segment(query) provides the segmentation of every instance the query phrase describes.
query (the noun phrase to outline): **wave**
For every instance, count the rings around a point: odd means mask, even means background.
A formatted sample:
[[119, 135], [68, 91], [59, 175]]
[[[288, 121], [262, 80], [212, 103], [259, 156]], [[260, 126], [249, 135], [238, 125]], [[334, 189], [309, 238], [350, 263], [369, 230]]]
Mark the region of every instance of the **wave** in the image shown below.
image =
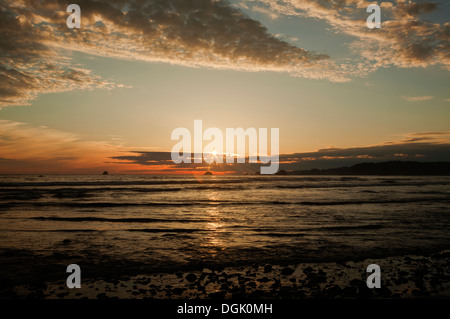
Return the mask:
[[303, 237], [309, 234], [305, 233], [284, 233], [270, 232], [266, 232], [264, 233], [259, 233], [256, 235], [260, 236], [277, 237]]
[[35, 232], [40, 233], [40, 232], [44, 233], [51, 232], [104, 232], [105, 230], [85, 229], [0, 229], [1, 232], [31, 232], [31, 233]]
[[49, 187], [80, 186], [112, 186], [155, 185], [184, 185], [195, 184], [199, 185], [212, 184], [235, 184], [262, 181], [262, 180], [266, 181], [269, 179], [251, 179], [247, 180], [237, 179], [221, 179], [205, 180], [199, 181], [195, 179], [191, 180], [184, 180], [181, 179], [177, 180], [157, 180], [135, 181], [77, 181], [53, 182], [49, 181], [45, 182], [22, 182], [24, 181], [16, 182], [0, 182], [0, 187], [25, 187], [30, 186], [34, 187], [39, 186]]
[[[393, 182], [371, 183], [367, 183], [345, 184], [336, 184], [322, 185], [306, 184], [284, 185], [275, 185], [276, 188], [285, 189], [303, 189], [334, 188], [348, 188], [365, 187], [363, 188], [370, 187], [381, 187], [385, 188], [388, 187], [411, 186], [419, 186], [421, 187], [429, 185], [450, 185], [450, 182], [432, 182], [434, 181], [426, 182], [413, 182], [403, 183], [392, 181]], [[261, 187], [264, 188], [264, 186]]]
[[247, 206], [288, 205], [315, 206], [352, 205], [375, 204], [400, 204], [424, 202], [446, 202], [450, 201], [450, 197], [414, 197], [412, 198], [406, 198], [381, 200], [352, 200], [304, 201], [297, 202], [293, 201], [242, 201], [220, 200], [201, 200], [178, 202], [145, 202], [141, 203], [131, 202], [121, 202], [117, 203], [105, 202], [11, 202], [0, 204], [0, 208], [7, 208], [15, 206], [33, 205], [39, 207], [54, 206], [61, 207], [81, 207], [79, 208], [94, 207], [108, 208], [117, 207], [175, 207], [198, 206]]
[[169, 223], [173, 222], [180, 223], [190, 223], [207, 222], [207, 220], [197, 219], [169, 219], [147, 218], [113, 218], [91, 217], [33, 217], [29, 219], [47, 221], [57, 221], [80, 222], [106, 222], [129, 223], [155, 223], [162, 222]]
[[29, 203], [14, 202], [6, 204], [13, 206], [30, 204], [31, 205], [40, 207], [53, 206], [76, 207], [103, 207], [101, 208], [118, 207], [149, 206], [191, 206], [196, 205], [196, 203], [190, 202], [168, 203], [157, 202], [143, 203], [134, 203], [126, 202], [122, 203], [100, 202], [87, 202], [83, 203], [79, 202], [67, 202], [63, 203], [57, 202], [39, 202]]
[[[263, 234], [269, 233], [280, 234], [280, 236], [290, 236], [305, 235], [312, 231], [321, 231], [338, 230], [336, 231], [345, 230], [358, 230], [356, 229], [368, 230], [381, 229], [387, 227], [383, 224], [365, 224], [363, 225], [350, 225], [334, 226], [330, 226], [308, 227], [309, 228], [301, 227], [295, 228], [289, 227], [288, 230], [278, 227], [274, 228], [270, 227], [254, 228], [248, 228], [248, 230]], [[279, 232], [283, 231], [283, 233]]]
[[45, 195], [50, 195], [53, 197], [61, 199], [68, 198], [87, 198], [95, 196], [95, 193], [104, 192], [116, 192], [121, 193], [128, 192], [151, 193], [172, 192], [176, 192], [182, 190], [181, 188], [115, 188], [111, 187], [107, 188], [101, 187], [95, 188], [70, 188], [48, 189], [43, 188], [39, 189], [34, 188], [32, 189], [2, 189], [2, 193], [0, 195], [0, 199], [5, 200], [29, 200], [42, 198]]
[[449, 179], [443, 180], [408, 179], [402, 178], [364, 178], [352, 176], [334, 176], [317, 176], [313, 177], [301, 176], [284, 176], [264, 175], [262, 176], [214, 176], [207, 178], [199, 177], [159, 178], [133, 179], [124, 180], [128, 177], [120, 177], [114, 180], [100, 178], [97, 176], [86, 177], [85, 181], [76, 176], [71, 180], [41, 180], [37, 181], [35, 180], [27, 181], [22, 179], [13, 181], [0, 180], [0, 187], [16, 188], [31, 187], [80, 187], [125, 186], [141, 186], [164, 185], [194, 185], [203, 186], [208, 185], [245, 184], [281, 182], [313, 183], [320, 182], [321, 184], [325, 183], [342, 182], [342, 186], [372, 184], [386, 186], [390, 184], [401, 185], [418, 185], [441, 184], [450, 185]]
[[88, 195], [92, 193], [101, 192], [138, 192], [143, 193], [166, 192], [176, 192], [182, 190], [181, 188], [134, 188], [112, 187], [97, 187], [93, 188], [65, 188], [53, 190], [45, 189], [33, 189], [33, 191], [40, 191], [44, 193], [54, 193], [58, 197], [68, 197], [79, 194], [82, 195]]
[[147, 229], [126, 229], [126, 231], [133, 232], [137, 232], [156, 233], [186, 233], [203, 232], [206, 230], [202, 229], [178, 229], [180, 228], [174, 229], [162, 229], [164, 228], [151, 229], [145, 228]]
[[2, 193], [0, 193], [0, 200], [34, 200], [39, 199], [47, 195], [60, 199], [81, 198], [88, 198], [98, 196], [98, 193], [109, 192], [113, 192], [118, 194], [133, 193], [160, 193], [186, 191], [208, 190], [227, 191], [245, 190], [245, 188], [240, 186], [236, 187], [210, 186], [192, 186], [194, 187], [176, 188], [157, 188], [129, 187], [125, 188], [123, 187], [107, 187], [85, 188], [71, 188], [49, 189], [42, 188], [24, 189], [2, 189]]
[[439, 191], [414, 191], [412, 192], [406, 192], [406, 194], [420, 194], [437, 195], [450, 195], [450, 193], [449, 192]]
[[450, 201], [450, 197], [440, 198], [434, 198], [426, 197], [422, 198], [404, 198], [400, 199], [378, 200], [348, 200], [338, 201], [304, 201], [297, 204], [309, 206], [330, 205], [351, 205], [374, 204], [404, 204], [408, 203], [427, 202], [445, 202]]
[[229, 187], [217, 186], [195, 186], [193, 187], [187, 187], [183, 189], [186, 190], [212, 190], [227, 191], [244, 190], [247, 188], [240, 186]]
[[333, 226], [325, 226], [321, 227], [313, 228], [313, 230], [352, 230], [363, 229], [370, 230], [381, 229], [385, 227], [385, 225], [381, 224], [371, 224], [367, 225], [353, 225]]

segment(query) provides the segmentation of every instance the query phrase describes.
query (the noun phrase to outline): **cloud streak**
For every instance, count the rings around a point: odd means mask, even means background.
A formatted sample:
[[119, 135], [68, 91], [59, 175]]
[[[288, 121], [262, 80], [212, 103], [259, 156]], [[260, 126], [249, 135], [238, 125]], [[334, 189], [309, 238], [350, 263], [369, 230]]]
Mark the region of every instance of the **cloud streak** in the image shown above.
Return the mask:
[[[106, 170], [114, 174], [120, 173], [153, 174], [201, 174], [208, 169], [217, 173], [246, 172], [252, 174], [268, 164], [238, 163], [223, 164], [190, 163], [174, 164], [171, 159], [171, 153], [164, 151], [132, 150], [125, 147], [121, 141], [92, 141], [75, 134], [40, 126], [37, 127], [14, 121], [0, 120], [0, 174], [47, 174], [51, 173], [66, 174], [99, 174]], [[330, 168], [351, 165], [363, 162], [378, 162], [391, 160], [436, 161], [450, 161], [450, 131], [428, 132], [410, 133], [403, 136], [398, 140], [376, 145], [347, 148], [328, 148], [315, 151], [289, 154], [280, 154], [280, 168], [289, 170], [319, 168]]]
[[433, 96], [418, 96], [412, 97], [402, 96], [402, 98], [410, 102], [414, 102], [430, 100], [434, 98]]
[[[68, 174], [84, 174], [89, 173], [100, 174], [106, 169], [113, 171], [117, 171], [117, 166], [108, 162], [111, 155], [125, 150], [119, 142], [113, 143], [109, 141], [92, 141], [86, 140], [78, 135], [41, 126], [37, 127], [14, 121], [0, 120], [0, 174], [12, 174], [16, 173], [41, 174], [53, 173]], [[127, 170], [132, 171], [136, 168], [131, 164]]]

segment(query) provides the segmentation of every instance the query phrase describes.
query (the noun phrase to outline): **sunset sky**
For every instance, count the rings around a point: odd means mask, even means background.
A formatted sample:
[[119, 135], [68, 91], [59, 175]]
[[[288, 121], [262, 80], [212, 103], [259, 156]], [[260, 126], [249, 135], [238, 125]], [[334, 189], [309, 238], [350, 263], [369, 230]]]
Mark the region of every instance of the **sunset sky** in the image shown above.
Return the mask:
[[[367, 5], [378, 2], [359, 0], [250, 0], [245, 1], [181, 0], [134, 0], [62, 1], [56, 0], [12, 1], [0, 0], [0, 169], [0, 173], [101, 173], [104, 169], [114, 173], [152, 173], [189, 172], [203, 169], [205, 165], [178, 167], [171, 162], [169, 152], [175, 143], [170, 137], [174, 128], [183, 127], [193, 130], [194, 119], [202, 119], [204, 128], [279, 128], [282, 168], [293, 169], [343, 166], [365, 161], [393, 160], [450, 161], [450, 93], [449, 89], [450, 51], [450, 1], [380, 1], [382, 29], [370, 29], [366, 27]], [[81, 6], [81, 29], [68, 29], [66, 8], [71, 2]]]

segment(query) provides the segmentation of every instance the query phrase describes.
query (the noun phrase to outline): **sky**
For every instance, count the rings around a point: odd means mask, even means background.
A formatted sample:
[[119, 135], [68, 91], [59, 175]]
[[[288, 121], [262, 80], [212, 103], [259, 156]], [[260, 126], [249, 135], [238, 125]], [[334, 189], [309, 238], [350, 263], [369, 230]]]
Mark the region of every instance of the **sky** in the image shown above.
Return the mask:
[[[175, 142], [170, 139], [172, 131], [181, 126], [193, 131], [194, 120], [203, 120], [203, 128], [279, 128], [281, 169], [325, 168], [351, 165], [360, 162], [394, 160], [450, 161], [450, 100], [449, 81], [450, 59], [450, 3], [446, 1], [282, 0], [215, 1], [211, 0], [121, 0], [73, 1], [81, 7], [81, 29], [71, 29], [66, 25], [68, 1], [56, 0], [13, 1], [0, 0], [0, 173], [5, 174], [97, 174], [107, 170], [115, 174], [137, 173], [198, 173], [208, 169], [224, 172], [246, 170], [238, 165], [175, 165], [170, 159], [170, 152]], [[381, 29], [368, 29], [366, 6], [377, 2], [381, 9]]]

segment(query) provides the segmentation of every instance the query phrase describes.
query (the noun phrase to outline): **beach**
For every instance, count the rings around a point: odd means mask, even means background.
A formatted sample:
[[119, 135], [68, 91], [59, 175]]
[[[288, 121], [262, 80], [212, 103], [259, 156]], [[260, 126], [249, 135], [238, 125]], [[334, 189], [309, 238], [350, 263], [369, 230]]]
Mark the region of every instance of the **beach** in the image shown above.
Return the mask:
[[[255, 265], [244, 267], [226, 267], [222, 269], [206, 269], [184, 272], [129, 275], [118, 274], [114, 280], [111, 273], [110, 278], [83, 278], [82, 288], [68, 289], [65, 281], [37, 282], [35, 286], [22, 285], [2, 290], [1, 298], [90, 299], [106, 299], [110, 298], [129, 299], [293, 299], [323, 298], [328, 299], [363, 298], [401, 299], [408, 298], [450, 298], [450, 250], [426, 257], [422, 256], [412, 256], [390, 257], [380, 260], [366, 260], [357, 262], [329, 263], [307, 263], [295, 265]], [[367, 265], [377, 263], [381, 269], [381, 288], [369, 289], [365, 283], [368, 275], [365, 271]]]
[[[1, 179], [0, 228], [0, 274], [2, 299], [83, 299], [119, 298], [124, 299], [217, 299], [399, 298], [448, 298], [450, 294], [450, 215], [450, 177], [354, 177], [322, 176], [318, 177], [286, 176], [259, 177], [255, 176], [164, 177], [144, 176], [56, 176], [8, 176]], [[66, 267], [75, 263], [81, 267], [81, 288], [68, 289]], [[369, 275], [366, 271], [369, 264], [378, 264], [381, 270], [381, 288], [368, 289], [366, 282]]]

